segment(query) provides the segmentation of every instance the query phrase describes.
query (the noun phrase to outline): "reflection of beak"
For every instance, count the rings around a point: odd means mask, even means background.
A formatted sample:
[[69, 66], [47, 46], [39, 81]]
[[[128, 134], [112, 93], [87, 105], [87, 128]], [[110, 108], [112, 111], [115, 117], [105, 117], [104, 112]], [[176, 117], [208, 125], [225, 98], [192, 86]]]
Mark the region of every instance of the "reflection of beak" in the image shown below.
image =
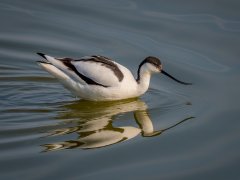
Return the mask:
[[196, 117], [189, 117], [187, 118], [186, 118], [182, 120], [181, 121], [176, 123], [176, 124], [171, 125], [171, 126], [164, 129], [154, 131], [150, 132], [144, 132], [143, 130], [143, 136], [146, 137], [151, 137], [159, 135], [165, 131], [166, 131], [177, 126], [178, 125], [185, 122], [186, 121], [194, 118]]
[[187, 83], [179, 80], [175, 78], [169, 74], [165, 71], [163, 70], [161, 70], [161, 73], [167, 76], [177, 82], [185, 85], [192, 85], [192, 83]]

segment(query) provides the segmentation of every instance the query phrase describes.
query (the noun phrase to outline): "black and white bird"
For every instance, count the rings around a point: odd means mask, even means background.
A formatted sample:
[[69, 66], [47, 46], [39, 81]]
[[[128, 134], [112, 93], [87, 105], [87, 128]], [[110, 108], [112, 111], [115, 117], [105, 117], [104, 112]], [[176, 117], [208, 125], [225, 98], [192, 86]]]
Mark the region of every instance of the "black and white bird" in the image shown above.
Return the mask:
[[135, 79], [131, 72], [127, 68], [116, 62], [106, 57], [102, 56], [86, 56], [79, 59], [65, 58], [55, 58], [45, 54], [41, 53], [36, 53], [45, 59], [42, 61], [38, 61], [39, 65], [55, 77], [69, 90], [75, 95], [83, 99], [94, 101], [108, 101], [125, 99], [130, 98], [138, 97], [142, 95], [148, 90], [151, 76], [151, 74], [156, 73], [161, 73], [182, 84], [188, 85], [192, 83], [186, 83], [178, 80], [164, 71], [162, 68], [161, 62], [158, 58], [150, 56], [144, 59], [140, 64], [138, 68], [137, 74], [137, 78]]

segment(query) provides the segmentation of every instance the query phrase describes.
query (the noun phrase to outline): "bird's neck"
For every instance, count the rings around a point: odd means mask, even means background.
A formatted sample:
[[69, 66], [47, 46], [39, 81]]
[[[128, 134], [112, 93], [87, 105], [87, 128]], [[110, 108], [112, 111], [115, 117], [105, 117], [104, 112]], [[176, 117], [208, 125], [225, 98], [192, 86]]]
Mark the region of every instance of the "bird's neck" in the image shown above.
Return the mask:
[[138, 85], [138, 89], [139, 95], [141, 95], [145, 93], [148, 89], [150, 83], [151, 73], [152, 72], [150, 72], [144, 68], [140, 68], [139, 70], [138, 68], [138, 75], [136, 80]]

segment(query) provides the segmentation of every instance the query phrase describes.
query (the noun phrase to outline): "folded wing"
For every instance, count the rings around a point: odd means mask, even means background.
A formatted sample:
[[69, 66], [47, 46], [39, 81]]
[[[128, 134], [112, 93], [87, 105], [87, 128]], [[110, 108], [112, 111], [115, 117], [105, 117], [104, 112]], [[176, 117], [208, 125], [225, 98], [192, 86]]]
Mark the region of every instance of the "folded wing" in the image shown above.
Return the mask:
[[95, 85], [106, 87], [116, 86], [123, 80], [124, 76], [120, 69], [120, 65], [117, 63], [105, 57], [101, 56], [96, 56], [84, 57], [80, 59], [62, 58], [55, 58], [41, 53], [37, 53], [46, 59], [48, 63], [50, 63], [53, 65], [57, 68], [58, 68], [69, 76], [77, 81], [82, 84]]

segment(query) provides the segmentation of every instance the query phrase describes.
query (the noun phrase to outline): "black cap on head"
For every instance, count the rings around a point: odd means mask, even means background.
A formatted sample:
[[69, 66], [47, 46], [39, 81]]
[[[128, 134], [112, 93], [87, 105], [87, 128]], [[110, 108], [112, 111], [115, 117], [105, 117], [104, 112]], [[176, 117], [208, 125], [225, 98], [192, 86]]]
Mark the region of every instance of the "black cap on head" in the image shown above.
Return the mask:
[[152, 56], [149, 56], [147, 57], [143, 60], [139, 66], [138, 71], [138, 76], [137, 80], [139, 83], [140, 79], [140, 70], [141, 66], [145, 64], [145, 63], [149, 63], [156, 67], [157, 68], [159, 68], [160, 72], [165, 75], [177, 82], [185, 85], [190, 85], [193, 83], [187, 83], [179, 80], [175, 78], [162, 69], [162, 65], [160, 59], [157, 58]]
[[157, 69], [161, 70], [161, 62], [158, 58], [151, 56], [149, 56], [145, 58], [140, 64], [138, 70], [138, 74], [137, 81], [140, 81], [140, 70], [143, 65], [147, 63], [149, 63], [156, 67]]
[[160, 58], [159, 60], [158, 58], [151, 56], [148, 57], [147, 56], [143, 62], [143, 65], [145, 63], [149, 63], [157, 67], [159, 67], [161, 64]]

